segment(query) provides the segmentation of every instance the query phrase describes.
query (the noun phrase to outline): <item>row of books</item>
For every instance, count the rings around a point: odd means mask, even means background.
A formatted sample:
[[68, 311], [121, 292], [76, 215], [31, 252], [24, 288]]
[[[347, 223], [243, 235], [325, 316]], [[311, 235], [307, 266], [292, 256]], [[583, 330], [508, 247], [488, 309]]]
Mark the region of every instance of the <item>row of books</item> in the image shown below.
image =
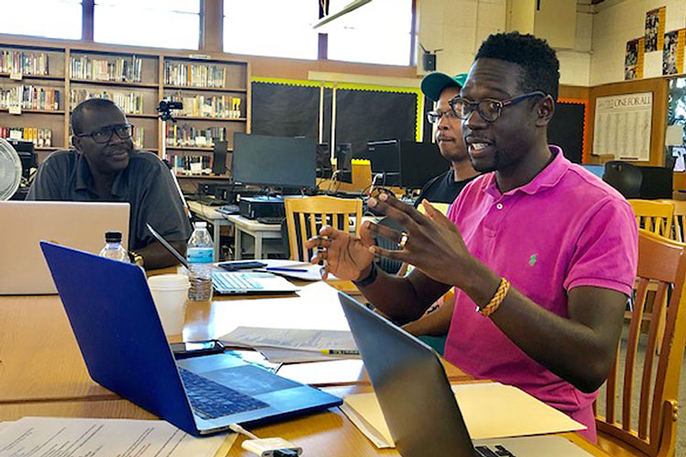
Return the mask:
[[0, 89], [0, 108], [12, 108], [31, 109], [53, 111], [59, 110], [60, 100], [60, 90], [48, 87], [41, 87], [30, 85], [22, 85], [7, 89]]
[[72, 109], [85, 100], [92, 98], [105, 98], [111, 100], [127, 114], [143, 114], [143, 94], [132, 92], [105, 90], [71, 89], [70, 94], [70, 105]]
[[166, 142], [167, 146], [182, 147], [203, 147], [212, 148], [214, 144], [214, 140], [226, 141], [228, 133], [226, 127], [213, 127], [205, 129], [198, 128], [187, 124], [167, 124], [166, 129]]
[[164, 76], [165, 84], [171, 85], [197, 87], [220, 88], [225, 88], [226, 69], [218, 65], [196, 64], [179, 63], [165, 62]]
[[211, 172], [213, 157], [211, 156], [180, 156], [176, 155], [171, 157], [170, 162], [172, 165], [173, 170], [175, 174], [180, 175], [209, 174]]
[[102, 59], [96, 59], [86, 55], [78, 57], [71, 57], [71, 78], [100, 81], [129, 82], [138, 83], [142, 82], [142, 59], [135, 56], [130, 58]]
[[8, 139], [14, 139], [28, 141], [32, 141], [36, 147], [52, 147], [52, 130], [45, 128], [0, 127], [0, 138]]
[[177, 114], [180, 116], [218, 118], [241, 118], [241, 99], [225, 95], [219, 96], [206, 96], [202, 95], [190, 96], [181, 96], [179, 93], [168, 96], [173, 101], [179, 101], [183, 103], [183, 109]]
[[133, 131], [132, 137], [133, 143], [136, 149], [144, 149], [144, 132], [145, 128], [141, 127], [134, 126]]
[[27, 52], [12, 50], [2, 50], [0, 53], [0, 73], [10, 74], [31, 75], [49, 75], [49, 58], [47, 53], [43, 52]]

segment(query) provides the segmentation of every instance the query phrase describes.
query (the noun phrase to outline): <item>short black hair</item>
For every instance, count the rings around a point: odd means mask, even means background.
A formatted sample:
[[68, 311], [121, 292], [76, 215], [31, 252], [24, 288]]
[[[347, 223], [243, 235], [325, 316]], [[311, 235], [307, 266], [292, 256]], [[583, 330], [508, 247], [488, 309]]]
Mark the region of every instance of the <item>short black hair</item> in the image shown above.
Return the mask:
[[71, 121], [71, 126], [73, 134], [77, 135], [83, 133], [84, 111], [94, 109], [115, 107], [115, 108], [119, 109], [113, 101], [103, 98], [91, 98], [79, 103], [73, 110], [70, 117]]
[[555, 52], [546, 41], [529, 34], [522, 34], [518, 32], [492, 34], [483, 42], [478, 51], [475, 60], [482, 58], [489, 58], [502, 60], [516, 64], [522, 69], [522, 76], [519, 82], [520, 86], [525, 92], [542, 91], [550, 95], [557, 101], [560, 75], [559, 70], [559, 62]]

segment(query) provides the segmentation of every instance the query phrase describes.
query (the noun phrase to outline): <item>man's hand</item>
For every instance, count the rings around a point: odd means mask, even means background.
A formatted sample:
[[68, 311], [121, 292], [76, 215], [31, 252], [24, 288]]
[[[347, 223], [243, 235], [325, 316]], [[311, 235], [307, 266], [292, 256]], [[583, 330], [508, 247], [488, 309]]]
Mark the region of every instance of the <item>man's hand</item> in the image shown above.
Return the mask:
[[317, 264], [322, 259], [325, 263], [323, 279], [327, 279], [329, 272], [342, 280], [357, 280], [365, 278], [369, 273], [371, 265], [374, 259], [374, 254], [369, 250], [374, 244], [368, 225], [364, 224], [360, 230], [360, 238], [354, 237], [347, 233], [328, 226], [323, 227], [319, 232], [319, 236], [310, 239], [305, 243], [308, 249], [317, 249], [314, 256], [310, 261]]
[[[421, 201], [427, 214], [424, 215], [412, 207], [382, 193], [378, 199], [370, 199], [368, 204], [399, 223], [405, 228], [406, 240], [402, 250], [387, 250], [374, 246], [369, 249], [377, 255], [405, 262], [414, 266], [435, 281], [464, 288], [468, 278], [472, 276], [481, 264], [468, 251], [457, 227], [444, 215], [425, 200]], [[404, 235], [390, 228], [374, 224], [370, 224], [373, 231], [400, 244]]]

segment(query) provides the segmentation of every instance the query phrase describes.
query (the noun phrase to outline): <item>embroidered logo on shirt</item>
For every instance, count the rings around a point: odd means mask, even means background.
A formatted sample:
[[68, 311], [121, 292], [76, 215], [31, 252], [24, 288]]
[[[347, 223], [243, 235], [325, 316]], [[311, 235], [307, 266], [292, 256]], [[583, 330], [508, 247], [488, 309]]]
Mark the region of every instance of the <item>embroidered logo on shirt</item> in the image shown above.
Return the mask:
[[528, 262], [530, 266], [534, 266], [537, 260], [537, 254], [532, 254], [534, 255], [531, 255], [529, 262]]

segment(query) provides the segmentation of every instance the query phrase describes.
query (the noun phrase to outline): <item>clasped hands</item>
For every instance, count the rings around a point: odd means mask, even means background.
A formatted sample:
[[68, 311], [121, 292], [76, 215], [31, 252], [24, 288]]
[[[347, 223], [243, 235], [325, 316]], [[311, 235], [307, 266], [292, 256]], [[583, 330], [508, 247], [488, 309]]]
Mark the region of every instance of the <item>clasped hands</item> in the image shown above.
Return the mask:
[[[367, 221], [362, 224], [359, 238], [327, 226], [321, 229], [319, 235], [308, 240], [306, 244], [308, 249], [316, 249], [312, 262], [324, 261], [324, 280], [330, 273], [341, 279], [350, 280], [360, 280], [368, 275], [371, 265], [376, 255], [408, 263], [436, 281], [446, 284], [460, 287], [474, 267], [479, 263], [468, 251], [459, 230], [450, 220], [427, 201], [421, 201], [427, 215], [422, 214], [414, 208], [386, 194], [382, 194], [377, 198], [369, 198], [368, 205], [399, 223], [406, 229], [402, 232]], [[376, 246], [372, 237], [373, 231], [397, 243], [403, 248], [400, 250], [389, 250]]]

